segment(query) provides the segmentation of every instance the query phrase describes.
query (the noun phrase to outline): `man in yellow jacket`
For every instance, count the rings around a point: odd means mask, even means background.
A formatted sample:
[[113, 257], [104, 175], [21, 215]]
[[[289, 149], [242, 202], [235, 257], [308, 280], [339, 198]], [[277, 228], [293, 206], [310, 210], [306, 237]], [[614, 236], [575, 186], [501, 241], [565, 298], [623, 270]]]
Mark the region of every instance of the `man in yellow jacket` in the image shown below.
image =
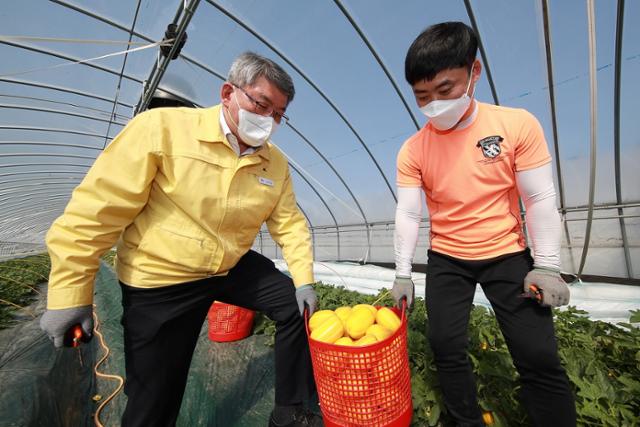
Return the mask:
[[[308, 228], [295, 200], [287, 160], [269, 140], [276, 127], [287, 120], [285, 111], [295, 94], [292, 78], [275, 62], [250, 52], [237, 57], [221, 90], [221, 104], [208, 109], [160, 108], [137, 115], [101, 154], [73, 195], [62, 216], [54, 222], [46, 238], [52, 266], [49, 283], [47, 308], [40, 325], [57, 347], [62, 345], [65, 332], [80, 323], [86, 335], [92, 334], [93, 288], [100, 256], [117, 242], [117, 272], [122, 290], [127, 405], [122, 420], [122, 426], [148, 426], [175, 425], [194, 348], [210, 305], [217, 300], [263, 312], [276, 322], [275, 351], [275, 406], [269, 421], [269, 426], [322, 425], [318, 416], [305, 409], [302, 403], [315, 390], [302, 314], [305, 305], [313, 312], [318, 302], [313, 288], [312, 251]], [[265, 221], [273, 238], [281, 247], [291, 273], [291, 279], [277, 270], [272, 261], [249, 249]]]

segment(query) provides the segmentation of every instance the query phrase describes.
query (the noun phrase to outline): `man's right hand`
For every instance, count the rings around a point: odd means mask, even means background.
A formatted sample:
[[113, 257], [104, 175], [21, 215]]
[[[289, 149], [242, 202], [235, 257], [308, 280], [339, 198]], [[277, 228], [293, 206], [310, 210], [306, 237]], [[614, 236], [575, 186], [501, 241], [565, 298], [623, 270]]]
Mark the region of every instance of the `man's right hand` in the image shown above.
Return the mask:
[[55, 347], [62, 347], [64, 342], [65, 333], [76, 324], [80, 324], [84, 334], [89, 340], [93, 334], [93, 310], [91, 305], [64, 309], [50, 309], [45, 312], [40, 319], [40, 327], [53, 342]]
[[398, 307], [402, 309], [402, 299], [405, 298], [406, 299], [407, 309], [411, 308], [414, 299], [415, 287], [413, 282], [410, 277], [396, 277], [394, 281], [391, 293]]

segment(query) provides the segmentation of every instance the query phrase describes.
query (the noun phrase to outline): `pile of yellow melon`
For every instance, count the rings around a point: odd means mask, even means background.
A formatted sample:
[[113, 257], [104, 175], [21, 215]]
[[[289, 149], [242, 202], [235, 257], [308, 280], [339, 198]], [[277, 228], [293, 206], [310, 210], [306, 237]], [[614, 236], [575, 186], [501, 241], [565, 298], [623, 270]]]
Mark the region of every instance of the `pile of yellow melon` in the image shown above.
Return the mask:
[[359, 304], [352, 307], [346, 306], [340, 307], [335, 310], [321, 310], [314, 313], [309, 320], [310, 337], [315, 340], [336, 345], [351, 346], [363, 346], [373, 344], [389, 337], [401, 326], [400, 318], [389, 308], [385, 307], [378, 309], [372, 305], [366, 304]]

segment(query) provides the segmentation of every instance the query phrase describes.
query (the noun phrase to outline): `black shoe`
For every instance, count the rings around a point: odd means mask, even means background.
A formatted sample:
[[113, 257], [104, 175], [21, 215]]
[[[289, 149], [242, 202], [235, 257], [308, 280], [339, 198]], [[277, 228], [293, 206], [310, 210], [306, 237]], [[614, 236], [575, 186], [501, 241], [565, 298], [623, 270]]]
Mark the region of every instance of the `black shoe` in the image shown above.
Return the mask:
[[276, 423], [272, 411], [269, 421], [269, 427], [300, 427], [304, 426], [315, 427], [324, 427], [321, 416], [318, 415], [305, 408], [299, 407], [301, 408], [296, 408], [290, 420], [282, 424]]

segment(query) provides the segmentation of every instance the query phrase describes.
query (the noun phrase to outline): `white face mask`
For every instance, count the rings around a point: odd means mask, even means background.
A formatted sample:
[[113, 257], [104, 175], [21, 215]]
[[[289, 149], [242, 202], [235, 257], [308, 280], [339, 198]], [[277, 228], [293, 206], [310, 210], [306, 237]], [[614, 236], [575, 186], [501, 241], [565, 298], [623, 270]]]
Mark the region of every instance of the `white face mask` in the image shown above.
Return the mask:
[[239, 123], [235, 123], [229, 111], [229, 117], [236, 127], [240, 138], [244, 143], [252, 147], [259, 147], [265, 143], [275, 131], [277, 127], [277, 124], [271, 116], [263, 116], [246, 110], [241, 108], [236, 97], [235, 100], [239, 110], [238, 114]]
[[472, 67], [469, 78], [469, 82], [465, 92], [460, 98], [445, 100], [434, 100], [420, 108], [423, 114], [428, 117], [431, 124], [438, 130], [448, 130], [454, 127], [460, 120], [469, 107], [473, 96], [473, 91], [470, 97], [468, 93], [471, 84], [473, 67]]

